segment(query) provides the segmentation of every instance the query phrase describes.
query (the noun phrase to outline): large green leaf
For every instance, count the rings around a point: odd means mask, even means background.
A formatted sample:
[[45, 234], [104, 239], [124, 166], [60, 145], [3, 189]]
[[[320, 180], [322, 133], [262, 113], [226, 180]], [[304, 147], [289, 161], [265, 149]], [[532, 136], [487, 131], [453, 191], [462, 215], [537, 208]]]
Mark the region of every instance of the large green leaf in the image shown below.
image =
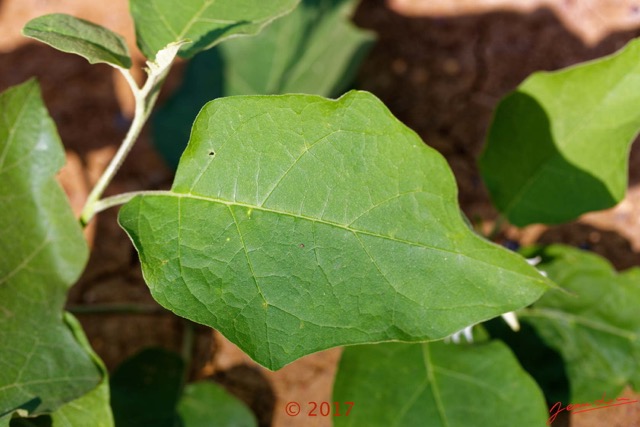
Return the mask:
[[496, 206], [514, 225], [523, 226], [533, 223], [559, 223], [571, 220], [586, 212], [612, 207], [623, 198], [626, 190], [629, 146], [640, 128], [640, 81], [640, 40], [634, 40], [616, 55], [557, 72], [534, 74], [498, 106], [489, 134], [487, 146], [480, 160], [481, 171]]
[[36, 39], [64, 52], [77, 54], [85, 58], [91, 63], [106, 63], [114, 66], [128, 69], [132, 64], [127, 45], [123, 37], [102, 26], [64, 14], [51, 14], [38, 17], [28, 22], [23, 30], [23, 35]]
[[42, 102], [38, 85], [34, 80], [8, 90], [0, 96], [0, 225], [0, 247], [4, 249], [0, 261], [0, 407], [0, 418], [20, 408], [31, 413], [51, 412], [61, 405], [86, 393], [98, 385], [102, 376], [99, 368], [74, 335], [74, 331], [63, 319], [63, 307], [68, 289], [80, 274], [87, 260], [88, 252], [79, 224], [74, 217], [64, 194], [53, 177], [64, 162], [64, 155], [55, 127]]
[[637, 311], [640, 306], [640, 268], [634, 268], [618, 274], [606, 260], [594, 254], [568, 247], [556, 245], [547, 248], [540, 254], [545, 262], [539, 266], [565, 291], [551, 291], [530, 308], [521, 312], [524, 320], [531, 323], [544, 341], [562, 355], [569, 378], [572, 402], [589, 402], [602, 397], [603, 393], [612, 398], [619, 395], [627, 384], [631, 384], [635, 390], [640, 390], [640, 318]]
[[138, 45], [147, 58], [154, 58], [156, 53], [170, 43], [188, 39], [194, 42], [182, 49], [180, 55], [184, 57], [190, 57], [203, 50], [210, 48], [224, 40], [231, 37], [256, 34], [265, 26], [275, 19], [286, 14], [295, 8], [300, 0], [185, 0], [178, 3], [172, 0], [130, 0], [130, 6], [135, 25]]
[[153, 117], [154, 143], [171, 166], [176, 167], [188, 140], [193, 119], [206, 102], [223, 96], [240, 95], [303, 93], [334, 97], [341, 95], [351, 82], [360, 63], [374, 41], [374, 34], [355, 28], [350, 21], [351, 13], [358, 2], [354, 0], [304, 0], [292, 13], [276, 21], [255, 37], [230, 40], [211, 50], [196, 56], [187, 67], [181, 88]]
[[258, 423], [252, 412], [240, 401], [226, 392], [222, 387], [212, 382], [203, 381], [187, 385], [178, 405], [178, 412], [184, 427], [256, 427]]
[[458, 207], [455, 180], [445, 160], [396, 119], [376, 97], [364, 92], [351, 92], [336, 101], [309, 95], [234, 97], [219, 99], [206, 105], [195, 122], [189, 146], [182, 159], [171, 191], [136, 197], [121, 209], [119, 220], [139, 251], [145, 278], [155, 299], [184, 318], [215, 327], [262, 365], [276, 369], [304, 355], [334, 346], [394, 340], [417, 341], [442, 338], [466, 326], [534, 302], [550, 283], [519, 256], [480, 238], [464, 222]]
[[544, 426], [548, 416], [544, 396], [534, 381], [521, 367], [506, 345], [498, 341], [487, 343], [464, 345], [446, 344], [442, 342], [419, 344], [402, 344], [394, 343], [378, 345], [347, 347], [342, 355], [334, 387], [333, 400], [340, 403], [353, 402], [353, 408], [347, 417], [343, 409], [341, 417], [334, 417], [335, 426], [356, 426], [449, 427], [486, 426], [498, 427], [527, 426]]

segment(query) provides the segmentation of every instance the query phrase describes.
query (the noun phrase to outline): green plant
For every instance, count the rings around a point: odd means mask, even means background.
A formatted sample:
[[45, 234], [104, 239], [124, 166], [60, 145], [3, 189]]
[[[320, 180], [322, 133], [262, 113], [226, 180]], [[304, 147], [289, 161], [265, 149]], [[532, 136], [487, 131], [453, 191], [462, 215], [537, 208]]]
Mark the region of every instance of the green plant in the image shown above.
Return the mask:
[[[130, 83], [136, 102], [135, 116], [125, 140], [87, 200], [79, 222], [84, 226], [100, 211], [120, 205], [119, 222], [139, 252], [144, 277], [156, 301], [182, 317], [217, 329], [261, 365], [275, 370], [304, 355], [335, 346], [382, 343], [376, 346], [356, 346], [346, 349], [336, 383], [336, 401], [359, 400], [350, 415], [334, 419], [338, 425], [420, 425], [427, 416], [437, 425], [468, 425], [471, 418], [493, 425], [542, 425], [548, 417], [543, 394], [507, 347], [477, 327], [477, 342], [458, 346], [437, 341], [468, 327], [515, 310], [570, 361], [595, 341], [585, 368], [568, 365], [573, 399], [617, 395], [627, 382], [638, 388], [638, 324], [631, 310], [639, 289], [636, 270], [617, 276], [603, 260], [563, 247], [540, 249], [542, 275], [521, 256], [482, 238], [471, 228], [458, 207], [456, 182], [444, 158], [396, 119], [379, 100], [369, 93], [353, 91], [333, 101], [316, 95], [271, 95], [222, 97], [206, 104], [196, 117], [171, 190], [134, 192], [101, 198], [152, 111], [159, 90], [176, 55], [190, 57], [237, 35], [250, 35], [296, 6], [296, 0], [189, 0], [178, 9], [169, 0], [130, 1], [139, 47], [149, 60], [146, 83], [139, 88], [129, 72], [132, 63], [123, 39], [105, 28], [64, 15], [48, 15], [29, 22], [24, 33], [61, 50], [116, 67]], [[0, 360], [6, 368], [0, 371], [0, 427], [19, 422], [18, 417], [50, 414], [54, 425], [112, 425], [105, 369], [90, 349], [77, 322], [62, 310], [66, 293], [83, 269], [88, 254], [79, 225], [52, 177], [62, 164], [61, 144], [39, 95], [38, 85], [33, 80], [0, 94], [0, 207], [0, 241], [7, 252], [0, 265]], [[637, 42], [616, 56], [559, 73], [535, 75], [499, 106], [480, 167], [499, 210], [515, 225], [560, 222], [619, 201], [626, 185], [615, 167], [626, 162], [626, 147], [640, 125], [630, 106], [635, 100], [634, 54]], [[183, 366], [170, 355], [145, 353], [123, 369], [151, 358], [160, 365], [140, 388], [154, 394], [168, 380], [168, 394], [157, 394], [167, 413], [142, 414], [140, 423], [159, 425], [179, 417], [187, 425], [206, 425], [207, 415], [186, 409], [208, 399], [229, 401], [209, 384], [189, 386], [181, 398]], [[298, 49], [317, 48], [316, 37], [327, 37], [321, 25], [309, 40], [286, 54], [288, 66], [279, 68], [267, 93], [296, 89]], [[301, 11], [292, 21], [282, 21], [274, 31], [299, 31], [307, 26]], [[115, 399], [116, 417], [142, 410], [143, 405]], [[345, 87], [339, 72], [322, 91]], [[370, 38], [350, 33], [355, 40], [348, 57]], [[616, 149], [599, 150], [606, 130]], [[586, 96], [580, 89], [594, 80], [598, 88]], [[560, 200], [570, 200], [572, 208], [553, 210]], [[229, 87], [218, 96], [238, 93], [231, 78]], [[602, 295], [612, 280], [618, 283], [604, 301]], [[334, 1], [335, 10], [350, 10], [346, 2]], [[558, 291], [564, 288], [580, 297], [577, 301]], [[575, 191], [589, 191], [592, 197], [574, 197]], [[614, 162], [604, 167], [595, 161], [604, 157]], [[110, 387], [123, 387], [115, 373]], [[252, 50], [238, 39], [235, 48]], [[598, 138], [581, 144], [594, 131]]]

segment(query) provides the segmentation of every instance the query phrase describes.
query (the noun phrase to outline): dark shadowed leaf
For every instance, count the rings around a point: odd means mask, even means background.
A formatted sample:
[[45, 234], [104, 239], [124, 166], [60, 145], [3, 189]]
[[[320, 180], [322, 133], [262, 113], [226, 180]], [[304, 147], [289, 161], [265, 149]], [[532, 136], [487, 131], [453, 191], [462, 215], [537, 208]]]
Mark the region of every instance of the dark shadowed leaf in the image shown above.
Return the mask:
[[123, 362], [113, 374], [110, 381], [111, 399], [113, 414], [117, 427], [137, 427], [142, 426], [165, 427], [172, 427], [179, 425], [176, 408], [183, 384], [183, 376], [184, 364], [179, 355], [160, 349], [146, 349]]

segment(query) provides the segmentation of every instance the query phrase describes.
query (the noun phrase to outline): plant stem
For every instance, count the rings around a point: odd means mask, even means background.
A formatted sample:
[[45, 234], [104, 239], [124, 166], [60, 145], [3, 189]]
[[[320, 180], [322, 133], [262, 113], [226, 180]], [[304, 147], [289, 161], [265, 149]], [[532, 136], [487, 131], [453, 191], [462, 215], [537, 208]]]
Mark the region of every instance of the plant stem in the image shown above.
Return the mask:
[[147, 62], [147, 79], [143, 87], [139, 88], [129, 70], [118, 67], [118, 69], [123, 75], [131, 89], [135, 100], [135, 111], [132, 123], [120, 147], [89, 195], [81, 213], [80, 221], [83, 226], [87, 224], [96, 213], [96, 206], [104, 191], [119, 169], [138, 138], [155, 104], [160, 88], [179, 49], [186, 41], [172, 43], [157, 53], [155, 62]]
[[181, 355], [184, 363], [183, 380], [183, 385], [185, 385], [188, 381], [191, 369], [194, 348], [195, 334], [195, 324], [188, 320], [184, 319], [183, 332], [181, 351]]
[[148, 305], [124, 303], [126, 304], [102, 304], [80, 305], [74, 305], [66, 307], [66, 310], [74, 314], [152, 314], [164, 314], [168, 312], [160, 306], [148, 304]]
[[115, 206], [121, 205], [126, 203], [135, 197], [139, 195], [167, 195], [169, 192], [160, 190], [158, 191], [137, 191], [118, 194], [118, 195], [105, 198], [98, 201], [94, 203], [93, 211], [94, 215], [105, 210]]
[[119, 169], [136, 141], [150, 113], [150, 108], [145, 108], [148, 89], [147, 87], [152, 83], [152, 75], [149, 76], [143, 88], [139, 89], [129, 70], [118, 68], [124, 76], [130, 87], [134, 96], [135, 102], [135, 111], [132, 123], [123, 141], [115, 155], [101, 176], [89, 195], [82, 212], [80, 219], [82, 224], [85, 225], [89, 222], [95, 213], [95, 206], [100, 197]]

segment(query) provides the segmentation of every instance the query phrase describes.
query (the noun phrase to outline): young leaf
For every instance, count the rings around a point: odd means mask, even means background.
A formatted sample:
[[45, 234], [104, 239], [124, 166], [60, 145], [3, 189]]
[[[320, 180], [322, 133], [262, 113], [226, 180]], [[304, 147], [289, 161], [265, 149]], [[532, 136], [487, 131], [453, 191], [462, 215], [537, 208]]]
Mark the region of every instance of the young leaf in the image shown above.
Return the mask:
[[640, 111], [637, 107], [640, 103], [640, 40], [635, 40], [612, 56], [557, 72], [534, 73], [513, 93], [504, 99], [498, 107], [488, 137], [488, 143], [480, 160], [480, 169], [495, 205], [514, 224], [520, 226], [536, 223], [554, 224], [569, 221], [586, 212], [608, 208], [615, 205], [623, 198], [626, 191], [629, 147], [640, 127]]
[[274, 370], [304, 355], [339, 345], [397, 340], [420, 341], [441, 338], [472, 324], [534, 302], [550, 283], [519, 256], [482, 239], [467, 227], [459, 211], [455, 180], [445, 160], [396, 119], [376, 97], [364, 92], [351, 92], [336, 101], [309, 95], [234, 97], [218, 99], [206, 105], [196, 119], [189, 145], [179, 166], [172, 190], [134, 198], [120, 210], [119, 220], [139, 251], [145, 278], [155, 299], [182, 317], [214, 327], [263, 365]]
[[85, 58], [91, 63], [106, 63], [113, 66], [129, 69], [132, 64], [127, 45], [123, 37], [102, 26], [65, 14], [51, 14], [38, 17], [28, 22], [22, 31], [24, 35], [45, 43], [63, 52], [74, 53]]
[[606, 394], [610, 399], [618, 396], [627, 384], [631, 384], [636, 390], [640, 390], [640, 319], [637, 314], [640, 303], [640, 268], [634, 268], [618, 274], [605, 259], [593, 254], [568, 247], [556, 245], [547, 248], [540, 254], [545, 262], [539, 266], [562, 288], [568, 292], [551, 291], [530, 308], [522, 311], [523, 320], [532, 324], [542, 339], [562, 355], [569, 378], [572, 402], [592, 402]]
[[130, 6], [135, 25], [138, 45], [147, 58], [154, 58], [158, 51], [171, 43], [188, 39], [194, 42], [181, 50], [180, 57], [190, 57], [203, 50], [208, 49], [228, 38], [243, 35], [257, 34], [261, 29], [275, 19], [286, 14], [295, 8], [300, 0], [185, 0], [178, 4], [171, 0], [130, 0]]
[[187, 385], [178, 405], [178, 412], [184, 427], [208, 427], [213, 426], [228, 427], [257, 427], [258, 423], [252, 412], [240, 401], [226, 392], [222, 387], [212, 382], [203, 381]]
[[73, 330], [63, 319], [63, 307], [68, 289], [81, 273], [88, 256], [88, 250], [79, 225], [62, 190], [53, 178], [64, 162], [64, 154], [54, 125], [43, 104], [37, 82], [31, 81], [10, 89], [0, 95], [0, 220], [0, 247], [4, 248], [0, 264], [0, 418], [20, 408], [32, 414], [54, 411], [57, 407], [86, 393], [97, 386], [101, 379], [101, 371], [76, 337]]
[[[440, 342], [420, 344], [405, 344], [393, 343], [377, 345], [347, 347], [342, 355], [334, 387], [333, 401], [340, 402], [341, 417], [333, 417], [336, 427], [365, 425], [373, 427], [402, 426], [465, 427], [470, 425], [503, 427], [520, 426], [544, 426], [548, 417], [544, 396], [534, 381], [520, 366], [508, 347], [499, 341], [472, 345], [457, 345]], [[354, 402], [350, 413], [345, 417], [348, 407], [344, 402]]]
[[176, 167], [188, 140], [191, 127], [194, 118], [206, 102], [223, 96], [269, 94], [301, 93], [335, 97], [341, 95], [351, 82], [360, 63], [373, 43], [374, 34], [355, 28], [349, 18], [358, 2], [354, 0], [305, 0], [290, 14], [277, 20], [255, 37], [233, 39], [197, 56], [188, 64], [182, 86], [168, 102], [158, 110], [153, 119], [154, 143], [170, 165]]

